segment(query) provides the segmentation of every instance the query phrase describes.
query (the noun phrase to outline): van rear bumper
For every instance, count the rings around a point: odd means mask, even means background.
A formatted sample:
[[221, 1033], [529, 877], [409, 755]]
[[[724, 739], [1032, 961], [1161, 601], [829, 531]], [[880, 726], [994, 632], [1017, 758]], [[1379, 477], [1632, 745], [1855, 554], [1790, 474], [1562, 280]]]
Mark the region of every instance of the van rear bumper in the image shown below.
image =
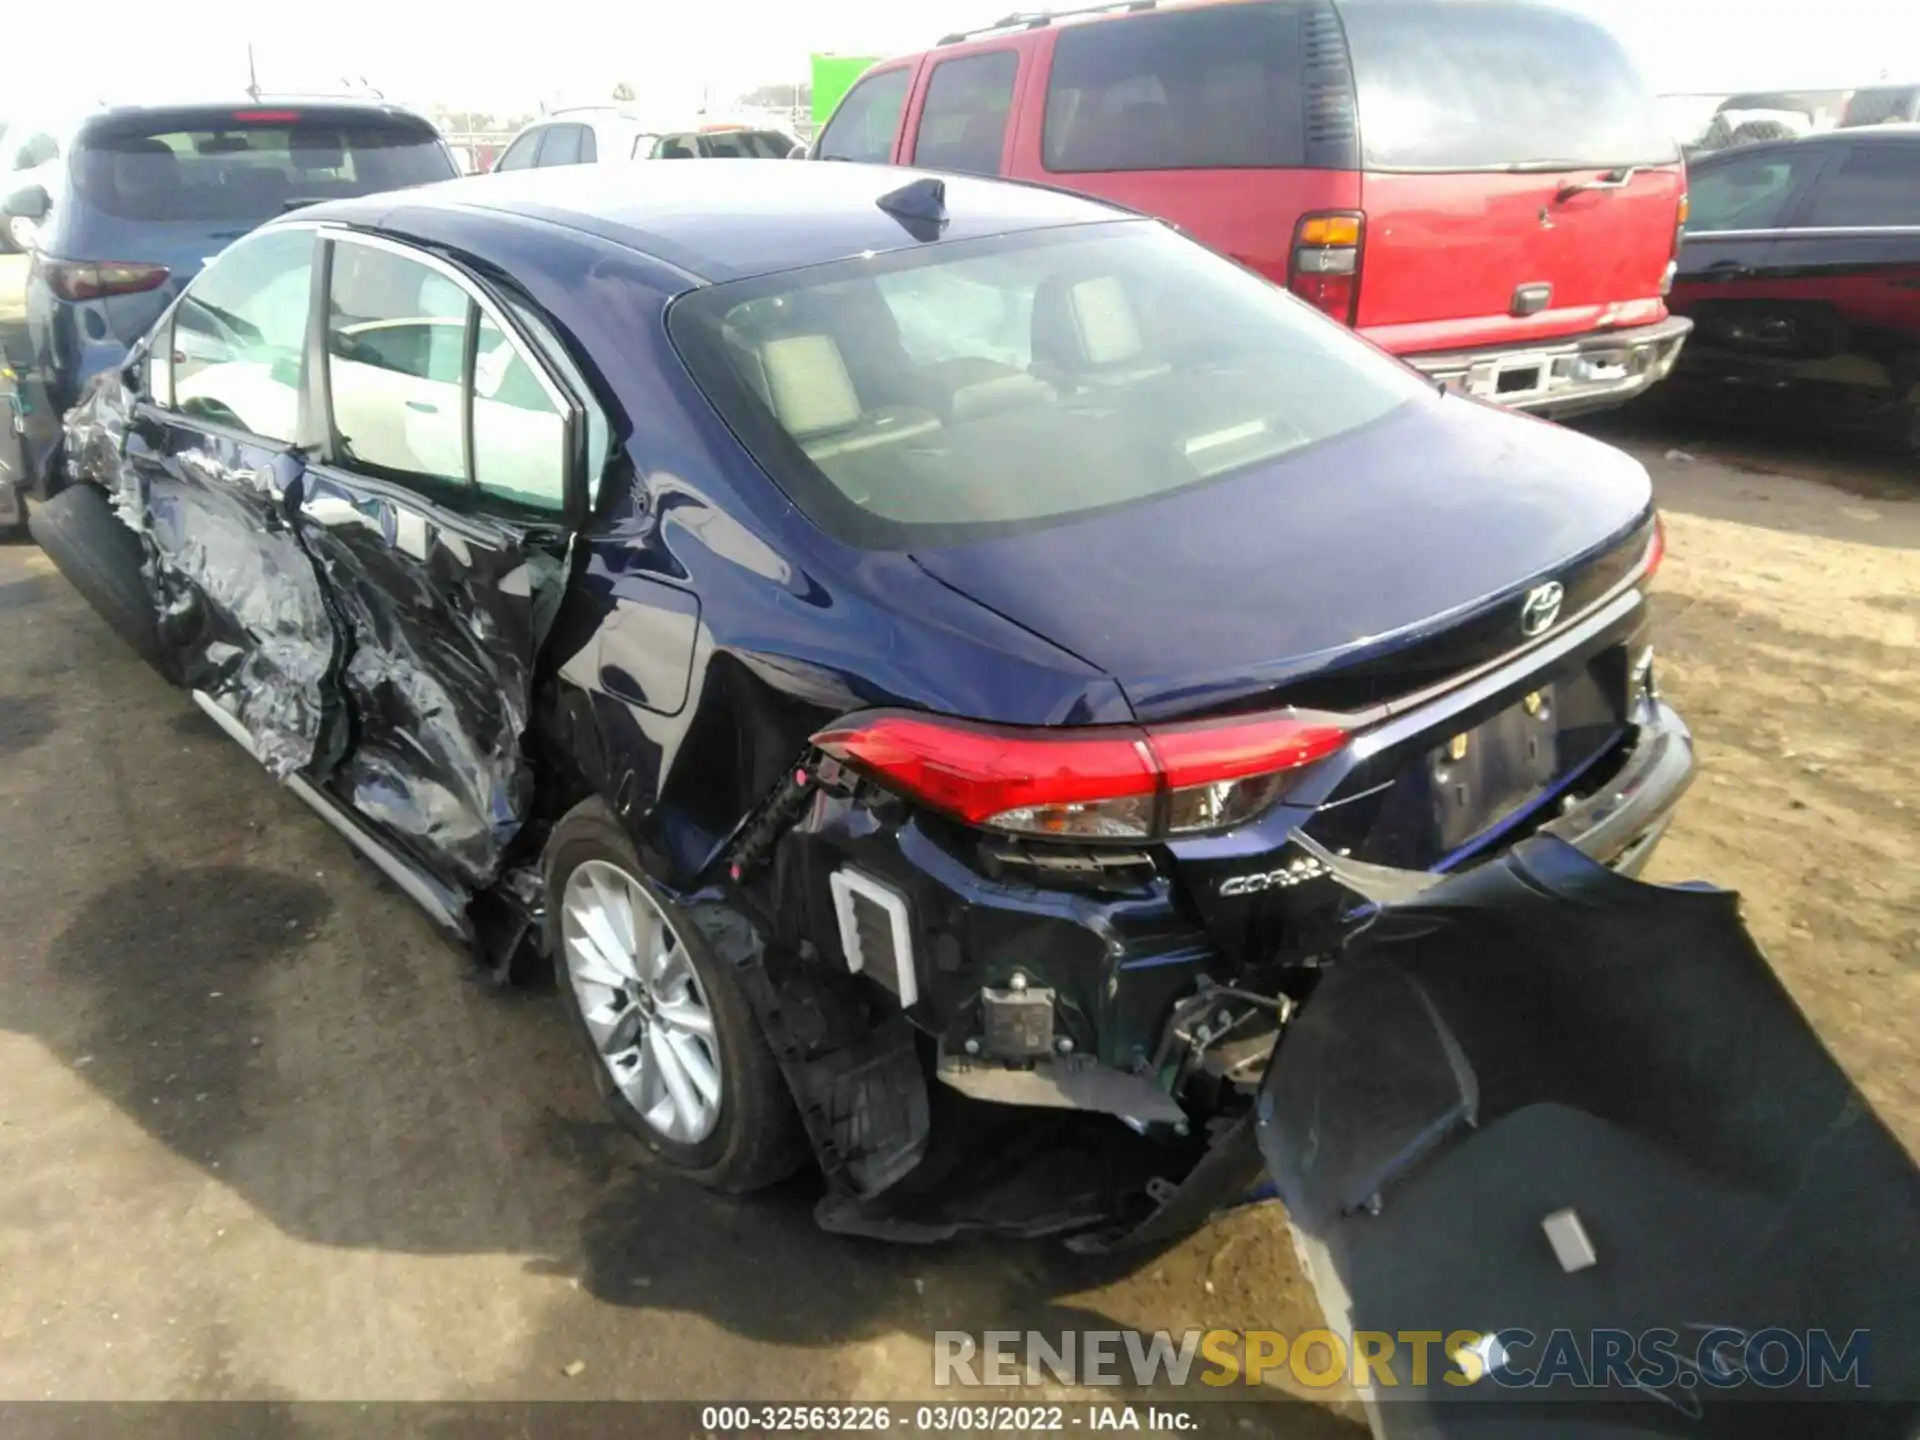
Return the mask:
[[1653, 325], [1595, 332], [1550, 342], [1404, 356], [1407, 363], [1453, 390], [1501, 405], [1558, 418], [1623, 404], [1670, 374], [1694, 325], [1689, 318], [1674, 316]]

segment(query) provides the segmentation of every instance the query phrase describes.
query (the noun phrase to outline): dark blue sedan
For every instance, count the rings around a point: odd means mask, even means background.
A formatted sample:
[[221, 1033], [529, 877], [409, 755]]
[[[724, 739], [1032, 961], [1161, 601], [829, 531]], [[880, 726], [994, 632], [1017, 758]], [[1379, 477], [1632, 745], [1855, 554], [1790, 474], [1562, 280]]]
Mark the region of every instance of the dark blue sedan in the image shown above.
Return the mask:
[[1271, 1052], [1354, 916], [1346, 872], [1417, 880], [1476, 867], [1543, 833], [1631, 875], [1663, 833], [1694, 768], [1689, 733], [1656, 691], [1646, 592], [1663, 548], [1646, 472], [1630, 458], [1571, 432], [1446, 394], [1285, 293], [1156, 222], [1046, 189], [880, 168], [749, 163], [491, 176], [305, 209], [230, 245], [66, 422], [75, 486], [36, 515], [36, 534], [101, 609], [232, 734], [503, 979], [551, 969], [612, 1113], [670, 1165], [722, 1190], [763, 1186], [812, 1156], [829, 1179], [826, 1224], [891, 1234], [1075, 1228], [1162, 1195], [1250, 1112]]

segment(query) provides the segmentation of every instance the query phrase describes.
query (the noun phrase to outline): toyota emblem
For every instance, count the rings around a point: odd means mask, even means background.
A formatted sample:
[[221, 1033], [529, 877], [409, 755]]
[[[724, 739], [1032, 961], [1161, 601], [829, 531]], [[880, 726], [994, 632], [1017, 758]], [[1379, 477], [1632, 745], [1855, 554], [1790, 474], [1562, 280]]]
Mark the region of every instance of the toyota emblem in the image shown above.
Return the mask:
[[1523, 635], [1530, 638], [1538, 636], [1551, 629], [1558, 620], [1565, 594], [1563, 585], [1557, 581], [1543, 584], [1528, 592], [1521, 609], [1520, 624]]

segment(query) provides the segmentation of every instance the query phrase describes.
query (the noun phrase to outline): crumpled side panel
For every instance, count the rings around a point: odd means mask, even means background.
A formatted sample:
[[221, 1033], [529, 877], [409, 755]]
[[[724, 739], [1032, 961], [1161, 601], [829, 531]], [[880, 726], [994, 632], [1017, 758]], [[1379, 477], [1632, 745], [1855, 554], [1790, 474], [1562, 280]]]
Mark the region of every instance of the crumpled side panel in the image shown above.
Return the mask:
[[535, 648], [530, 594], [540, 586], [542, 562], [473, 535], [456, 533], [389, 499], [310, 475], [301, 510], [303, 538], [325, 575], [346, 629], [351, 654], [342, 678], [356, 722], [355, 747], [336, 772], [336, 789], [364, 814], [404, 841], [438, 872], [477, 889], [491, 881], [532, 802], [532, 777], [522, 749]]
[[94, 484], [108, 494], [123, 520], [139, 530], [137, 502], [138, 486], [123, 463], [123, 448], [133, 417], [134, 396], [115, 369], [93, 376], [84, 387], [80, 399], [64, 418], [64, 451], [70, 479]]

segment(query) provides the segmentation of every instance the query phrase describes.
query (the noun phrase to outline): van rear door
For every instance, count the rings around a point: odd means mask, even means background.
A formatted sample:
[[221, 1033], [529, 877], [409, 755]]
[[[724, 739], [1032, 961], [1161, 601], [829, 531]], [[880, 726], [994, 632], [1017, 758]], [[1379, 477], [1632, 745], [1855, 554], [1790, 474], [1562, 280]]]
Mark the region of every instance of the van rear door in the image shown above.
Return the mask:
[[1341, 7], [1355, 78], [1362, 150], [1362, 205], [1366, 218], [1357, 323], [1371, 338], [1402, 355], [1540, 340], [1665, 319], [1661, 285], [1674, 252], [1685, 178], [1677, 146], [1624, 50], [1604, 28], [1581, 16], [1516, 0], [1437, 6], [1426, 0], [1370, 0]]

